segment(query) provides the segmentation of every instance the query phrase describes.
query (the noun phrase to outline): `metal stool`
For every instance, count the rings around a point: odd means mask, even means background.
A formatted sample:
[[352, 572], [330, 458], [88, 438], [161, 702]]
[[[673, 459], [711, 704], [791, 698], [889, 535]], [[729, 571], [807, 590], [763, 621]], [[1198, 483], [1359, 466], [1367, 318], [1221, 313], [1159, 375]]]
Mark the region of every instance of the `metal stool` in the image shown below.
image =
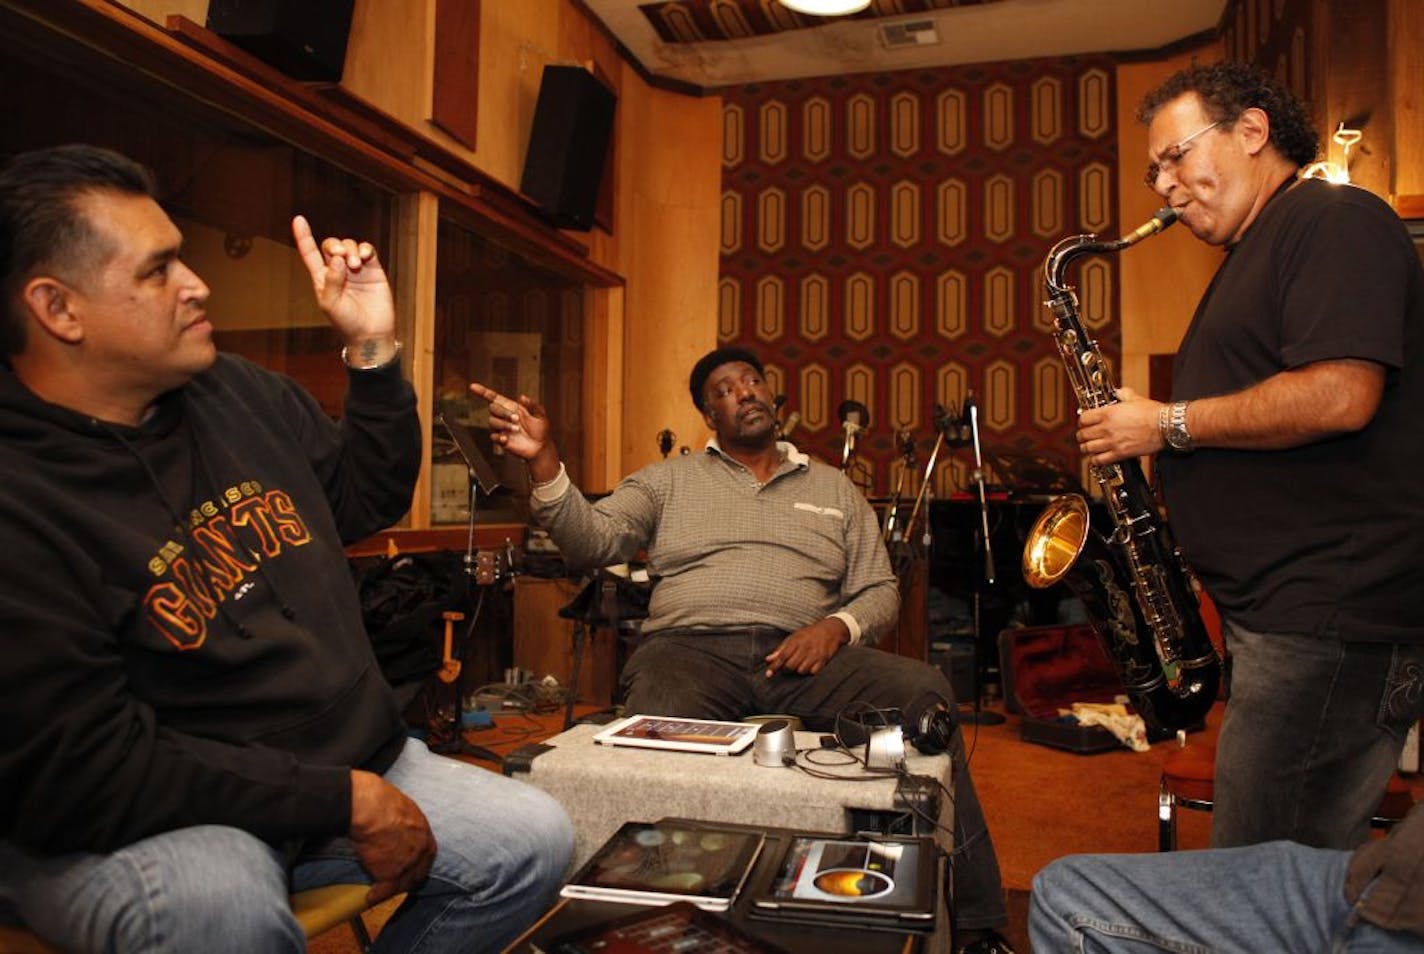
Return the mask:
[[[1158, 821], [1159, 825], [1159, 851], [1177, 850], [1176, 808], [1211, 811], [1214, 804], [1214, 772], [1215, 740], [1204, 743], [1183, 744], [1168, 755], [1164, 762], [1159, 789]], [[1405, 816], [1414, 804], [1410, 787], [1397, 772], [1390, 777], [1386, 792], [1370, 822], [1374, 828], [1388, 828]]]
[[[367, 909], [366, 896], [371, 887], [366, 884], [333, 884], [296, 893], [290, 896], [291, 907], [307, 938], [312, 938], [343, 923], [349, 924], [362, 951], [368, 951], [373, 942], [359, 914]], [[0, 924], [0, 952], [7, 954], [59, 954], [58, 950], [40, 939], [23, 927]]]

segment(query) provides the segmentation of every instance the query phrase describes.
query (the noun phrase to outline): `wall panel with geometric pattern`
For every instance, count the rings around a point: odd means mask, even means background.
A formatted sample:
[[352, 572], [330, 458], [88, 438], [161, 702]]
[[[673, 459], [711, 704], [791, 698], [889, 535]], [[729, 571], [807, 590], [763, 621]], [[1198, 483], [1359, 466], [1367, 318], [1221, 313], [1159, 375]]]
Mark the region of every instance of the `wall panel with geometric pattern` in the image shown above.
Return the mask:
[[[722, 89], [725, 107], [723, 226], [719, 339], [754, 349], [767, 364], [770, 380], [802, 418], [794, 442], [826, 460], [839, 463], [843, 437], [835, 411], [842, 400], [855, 399], [869, 407], [873, 424], [859, 447], [872, 495], [888, 494], [899, 462], [897, 433], [908, 430], [919, 446], [921, 467], [933, 442], [935, 405], [958, 409], [970, 388], [979, 400], [982, 443], [991, 448], [1052, 456], [1072, 474], [1081, 470], [1073, 436], [1074, 408], [1042, 303], [1042, 263], [1050, 247], [1063, 236], [1091, 231], [1117, 235], [1114, 67], [1106, 57], [1072, 57], [756, 84]], [[1092, 258], [1068, 275], [1084, 297], [1084, 318], [1111, 359], [1119, 353], [1116, 265], [1110, 258]], [[972, 456], [963, 450], [942, 456], [935, 493], [965, 489]]]

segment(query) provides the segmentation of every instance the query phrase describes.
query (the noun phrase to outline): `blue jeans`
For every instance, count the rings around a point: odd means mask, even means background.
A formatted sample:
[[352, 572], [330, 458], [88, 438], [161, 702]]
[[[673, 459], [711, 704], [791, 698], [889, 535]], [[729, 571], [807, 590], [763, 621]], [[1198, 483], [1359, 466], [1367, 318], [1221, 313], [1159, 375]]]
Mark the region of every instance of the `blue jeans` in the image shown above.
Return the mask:
[[[870, 647], [844, 645], [814, 677], [785, 672], [767, 680], [765, 658], [786, 636], [768, 628], [752, 632], [647, 635], [624, 667], [622, 685], [627, 712], [733, 721], [754, 714], [778, 713], [797, 716], [810, 731], [834, 730], [837, 715], [853, 704], [907, 710], [925, 698], [939, 698], [952, 705], [953, 689], [939, 668]], [[967, 765], [962, 734], [956, 725], [949, 751], [954, 767], [954, 855], [951, 860], [954, 927], [960, 931], [1002, 927], [1008, 920], [997, 857]]]
[[1034, 954], [1064, 952], [1131, 954], [1166, 951], [1176, 954], [1265, 954], [1269, 952], [1359, 954], [1421, 954], [1424, 940], [1415, 935], [1388, 931], [1356, 919], [1342, 892], [1350, 853], [1280, 841], [1240, 848], [1129, 855], [1084, 855], [1062, 858], [1042, 869], [1034, 879], [1029, 912], [1029, 934]]
[[[306, 951], [306, 941], [288, 906], [288, 893], [332, 883], [370, 883], [345, 838], [329, 839], [299, 857], [289, 873], [281, 852], [242, 830], [218, 826], [198, 826], [156, 835], [106, 855], [82, 853], [46, 858], [0, 843], [0, 895], [35, 933], [66, 951], [208, 954]], [[405, 900], [378, 935], [377, 952], [454, 952], [499, 951], [551, 903], [565, 873], [574, 846], [572, 827], [563, 809], [542, 791], [480, 768], [430, 753], [422, 742], [411, 739], [384, 777], [421, 806], [437, 839], [438, 851], [428, 880]]]
[[1223, 621], [1230, 658], [1229, 697], [1217, 746], [1212, 847], [1229, 847], [1282, 839], [1320, 847], [1351, 849], [1369, 837], [1369, 821], [1396, 766], [1409, 725], [1424, 716], [1424, 645], [1349, 642], [1291, 634], [1254, 632]]

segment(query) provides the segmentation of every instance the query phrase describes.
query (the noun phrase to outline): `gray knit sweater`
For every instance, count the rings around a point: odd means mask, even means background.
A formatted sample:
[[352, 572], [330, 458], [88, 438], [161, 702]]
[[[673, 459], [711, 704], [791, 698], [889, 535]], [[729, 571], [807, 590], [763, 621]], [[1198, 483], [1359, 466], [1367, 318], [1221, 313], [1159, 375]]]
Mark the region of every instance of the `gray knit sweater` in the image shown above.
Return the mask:
[[721, 452], [714, 437], [704, 452], [680, 456], [645, 467], [622, 481], [612, 494], [591, 505], [562, 472], [557, 479], [534, 489], [531, 501], [535, 517], [549, 532], [571, 569], [580, 572], [629, 561], [645, 550], [649, 572], [657, 577], [643, 633], [697, 626], [766, 625], [793, 631], [835, 614], [846, 622], [854, 642], [872, 643], [895, 624], [899, 603], [898, 590], [873, 512], [863, 495], [841, 472], [780, 442], [781, 464], [771, 480], [759, 485], [749, 470]]

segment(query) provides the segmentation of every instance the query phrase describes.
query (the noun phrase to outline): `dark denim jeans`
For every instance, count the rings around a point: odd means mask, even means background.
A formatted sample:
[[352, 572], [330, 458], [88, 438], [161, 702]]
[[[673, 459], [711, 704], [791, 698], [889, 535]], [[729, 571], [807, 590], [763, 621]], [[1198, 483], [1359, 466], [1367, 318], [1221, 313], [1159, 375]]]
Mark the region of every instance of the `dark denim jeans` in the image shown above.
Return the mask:
[[1397, 764], [1408, 727], [1424, 714], [1424, 645], [1348, 642], [1312, 636], [1254, 632], [1223, 620], [1230, 659], [1229, 698], [1217, 748], [1212, 847], [1228, 847], [1284, 839], [1318, 847], [1352, 849], [1368, 837], [1370, 819]]

